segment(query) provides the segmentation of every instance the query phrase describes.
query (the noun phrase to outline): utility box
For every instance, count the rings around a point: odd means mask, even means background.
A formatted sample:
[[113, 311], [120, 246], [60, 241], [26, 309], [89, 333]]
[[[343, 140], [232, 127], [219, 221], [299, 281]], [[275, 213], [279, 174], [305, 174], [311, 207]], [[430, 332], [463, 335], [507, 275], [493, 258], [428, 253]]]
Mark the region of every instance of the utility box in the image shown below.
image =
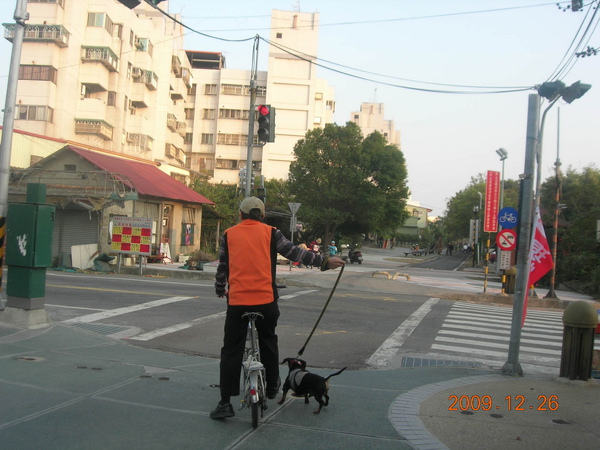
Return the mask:
[[6, 262], [9, 266], [32, 267], [50, 267], [52, 263], [52, 242], [55, 214], [55, 207], [48, 205], [26, 204], [11, 204], [8, 209], [7, 220]]

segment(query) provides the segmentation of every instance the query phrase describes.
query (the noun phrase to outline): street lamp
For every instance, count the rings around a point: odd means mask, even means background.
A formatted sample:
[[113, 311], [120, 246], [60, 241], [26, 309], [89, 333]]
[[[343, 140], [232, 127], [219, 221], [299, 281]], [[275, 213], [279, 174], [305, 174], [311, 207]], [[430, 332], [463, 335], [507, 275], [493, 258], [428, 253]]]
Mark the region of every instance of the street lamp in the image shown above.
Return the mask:
[[550, 103], [543, 113], [539, 130], [537, 147], [536, 151], [537, 169], [535, 198], [537, 208], [540, 204], [540, 192], [539, 192], [541, 181], [541, 166], [543, 135], [546, 115], [556, 102], [561, 98], [569, 104], [581, 97], [591, 88], [591, 85], [581, 83], [579, 80], [568, 87], [562, 81], [558, 80], [556, 81], [543, 83], [537, 87], [537, 91], [540, 96], [549, 100]]
[[505, 161], [508, 157], [508, 152], [503, 148], [501, 148], [495, 151], [500, 156], [500, 160], [502, 163], [501, 186], [500, 197], [500, 211], [503, 207], [504, 195], [504, 171]]
[[[546, 115], [550, 108], [561, 98], [569, 104], [581, 97], [591, 88], [591, 85], [581, 83], [579, 80], [568, 87], [561, 81], [556, 81], [552, 82], [545, 82], [537, 88], [538, 94], [551, 102], [545, 110], [542, 116], [538, 137], [538, 144], [536, 154], [538, 167], [537, 167], [536, 190], [536, 206], [539, 207], [540, 203], [541, 163], [542, 151], [543, 133]], [[558, 299], [554, 290], [555, 280], [557, 248], [558, 217], [561, 207], [560, 202], [560, 162], [558, 144], [557, 142], [557, 158], [555, 164], [556, 187], [555, 198], [554, 225], [553, 236], [552, 256], [553, 266], [550, 273], [550, 288], [548, 293], [544, 298]]]

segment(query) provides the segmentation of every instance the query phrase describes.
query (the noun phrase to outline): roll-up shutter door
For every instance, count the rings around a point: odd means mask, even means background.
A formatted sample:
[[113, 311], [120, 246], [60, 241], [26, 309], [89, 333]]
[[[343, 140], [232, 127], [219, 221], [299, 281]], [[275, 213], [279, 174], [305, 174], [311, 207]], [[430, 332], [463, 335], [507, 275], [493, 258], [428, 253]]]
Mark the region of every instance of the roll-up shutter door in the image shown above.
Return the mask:
[[[99, 224], [98, 212], [82, 210], [72, 210], [70, 209], [64, 210], [56, 208], [55, 223], [53, 235], [53, 257], [59, 256], [59, 252], [70, 255], [72, 245], [94, 244], [99, 242]], [[63, 228], [61, 249], [59, 249], [59, 240], [61, 225]]]

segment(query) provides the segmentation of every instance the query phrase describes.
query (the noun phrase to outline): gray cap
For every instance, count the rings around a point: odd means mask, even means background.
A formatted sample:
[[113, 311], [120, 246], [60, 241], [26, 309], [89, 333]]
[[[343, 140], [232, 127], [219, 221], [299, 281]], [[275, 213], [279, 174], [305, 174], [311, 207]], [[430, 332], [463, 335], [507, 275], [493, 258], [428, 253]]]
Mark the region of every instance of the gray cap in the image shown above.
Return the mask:
[[240, 211], [248, 215], [252, 209], [259, 209], [262, 215], [266, 214], [265, 213], [265, 207], [263, 202], [256, 197], [253, 196], [245, 198], [241, 203], [240, 206]]

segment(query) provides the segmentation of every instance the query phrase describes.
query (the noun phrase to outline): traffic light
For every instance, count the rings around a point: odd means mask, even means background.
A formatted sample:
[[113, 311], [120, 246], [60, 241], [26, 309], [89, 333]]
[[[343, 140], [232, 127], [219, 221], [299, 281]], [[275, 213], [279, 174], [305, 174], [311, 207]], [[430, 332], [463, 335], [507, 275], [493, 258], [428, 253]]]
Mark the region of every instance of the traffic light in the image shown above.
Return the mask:
[[[133, 9], [138, 6], [141, 2], [141, 0], [117, 0], [125, 6], [130, 9]], [[148, 3], [154, 6], [156, 6], [164, 0], [149, 0], [145, 3]]]
[[269, 105], [259, 105], [257, 109], [258, 109], [258, 135], [259, 141], [264, 142], [274, 142], [275, 138], [275, 109]]
[[245, 189], [247, 180], [246, 175], [246, 170], [245, 168], [241, 168], [239, 172], [239, 180], [240, 190], [244, 191]]
[[130, 9], [133, 9], [138, 6], [141, 2], [140, 0], [117, 0], [125, 6]]

